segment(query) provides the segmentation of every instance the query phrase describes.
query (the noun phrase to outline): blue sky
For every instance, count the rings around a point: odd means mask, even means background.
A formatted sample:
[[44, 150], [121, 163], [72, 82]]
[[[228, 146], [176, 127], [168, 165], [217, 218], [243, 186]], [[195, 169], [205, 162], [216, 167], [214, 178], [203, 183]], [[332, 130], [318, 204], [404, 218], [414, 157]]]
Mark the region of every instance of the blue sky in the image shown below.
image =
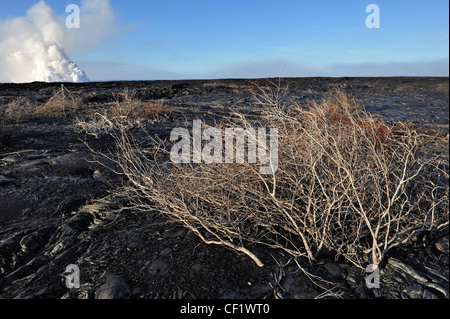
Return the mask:
[[[110, 0], [115, 13], [114, 31], [105, 36], [105, 41], [88, 50], [79, 49], [69, 53], [70, 57], [83, 69], [92, 80], [123, 80], [209, 78], [284, 76], [376, 76], [429, 75], [448, 76], [449, 42], [449, 2], [445, 0], [341, 0], [328, 0], [307, 1], [299, 0], [167, 0]], [[23, 15], [36, 1], [29, 0], [7, 1], [0, 0], [0, 19]], [[364, 9], [373, 2], [380, 7], [380, 29], [366, 29], [365, 21], [368, 14]], [[45, 0], [59, 15], [64, 16], [66, 5], [72, 3], [81, 5], [81, 1], [71, 0]], [[81, 16], [81, 30], [83, 26], [83, 16]]]

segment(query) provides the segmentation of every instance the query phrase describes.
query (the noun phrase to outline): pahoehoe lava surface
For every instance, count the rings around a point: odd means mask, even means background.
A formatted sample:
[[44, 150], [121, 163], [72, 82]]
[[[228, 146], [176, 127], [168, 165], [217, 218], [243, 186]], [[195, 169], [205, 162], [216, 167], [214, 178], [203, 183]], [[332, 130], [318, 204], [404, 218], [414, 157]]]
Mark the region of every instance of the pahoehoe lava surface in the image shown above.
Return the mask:
[[[40, 117], [19, 123], [3, 125], [0, 131], [0, 298], [309, 298], [324, 296], [324, 290], [316, 285], [287, 257], [253, 246], [253, 251], [264, 259], [266, 266], [260, 269], [247, 257], [222, 247], [205, 245], [195, 235], [178, 225], [172, 224], [156, 212], [140, 213], [125, 209], [119, 212], [115, 210], [119, 205], [111, 194], [123, 184], [122, 178], [94, 161], [92, 155], [82, 140], [86, 138], [93, 148], [104, 149], [114, 146], [112, 138], [97, 140], [76, 130], [74, 123], [77, 117], [83, 118], [84, 109], [68, 117]], [[449, 78], [423, 78], [396, 77], [390, 78], [281, 78], [281, 87], [288, 87], [287, 96], [295, 100], [319, 99], [323, 94], [338, 86], [357, 99], [371, 112], [388, 121], [407, 121], [440, 132], [440, 138], [429, 142], [429, 152], [439, 152], [448, 159]], [[381, 268], [379, 289], [367, 289], [365, 282], [366, 273], [345, 262], [324, 254], [315, 265], [304, 264], [305, 269], [329, 282], [329, 297], [356, 298], [449, 298], [448, 232], [447, 228], [431, 237], [418, 238], [409, 245], [392, 250]], [[219, 117], [237, 109], [250, 114], [256, 109], [252, 96], [253, 85], [269, 86], [268, 81], [278, 83], [278, 79], [238, 80], [215, 80], [70, 83], [63, 84], [71, 93], [81, 98], [90, 107], [99, 109], [112, 101], [115, 94], [126, 89], [135, 91], [137, 97], [143, 100], [162, 100], [176, 108], [165, 121], [154, 125], [153, 132], [163, 138], [170, 134], [170, 129], [186, 118], [195, 119], [204, 114]], [[61, 87], [61, 83], [30, 83], [26, 84], [0, 84], [0, 106], [5, 107], [13, 98], [22, 97], [43, 104]], [[64, 272], [70, 263], [79, 266], [81, 287], [76, 289], [66, 287]]]

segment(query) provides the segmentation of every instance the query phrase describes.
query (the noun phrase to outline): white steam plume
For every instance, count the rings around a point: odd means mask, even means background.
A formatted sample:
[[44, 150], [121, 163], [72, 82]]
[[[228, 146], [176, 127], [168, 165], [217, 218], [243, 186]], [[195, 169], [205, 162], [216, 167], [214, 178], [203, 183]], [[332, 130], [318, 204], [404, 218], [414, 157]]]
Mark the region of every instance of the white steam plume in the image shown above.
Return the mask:
[[30, 82], [34, 81], [57, 82], [84, 82], [89, 81], [86, 75], [74, 62], [70, 61], [64, 50], [63, 46], [65, 34], [65, 28], [58, 23], [52, 9], [43, 1], [41, 1], [28, 10], [26, 16], [14, 18], [0, 23], [0, 71], [2, 74], [2, 78], [12, 82]]
[[65, 19], [56, 16], [51, 8], [42, 0], [26, 11], [26, 16], [11, 18], [0, 22], [0, 81], [13, 82], [17, 83], [38, 81], [53, 82], [85, 82], [90, 81], [85, 73], [73, 62], [69, 58], [67, 52], [88, 52], [110, 37], [117, 31], [114, 25], [115, 18], [109, 0], [83, 0], [81, 10], [82, 25], [80, 29], [67, 29], [64, 24]]

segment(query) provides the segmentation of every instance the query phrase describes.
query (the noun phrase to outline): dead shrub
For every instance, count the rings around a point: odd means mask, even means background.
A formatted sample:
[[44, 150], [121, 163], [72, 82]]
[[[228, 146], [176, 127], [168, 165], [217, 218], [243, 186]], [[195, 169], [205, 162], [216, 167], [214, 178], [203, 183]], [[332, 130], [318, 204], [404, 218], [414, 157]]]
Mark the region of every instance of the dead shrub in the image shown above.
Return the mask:
[[[448, 223], [448, 183], [448, 175], [444, 168], [447, 164], [436, 158], [420, 158], [421, 136], [407, 125], [397, 124], [396, 129], [368, 114], [338, 89], [333, 97], [318, 103], [313, 102], [308, 109], [296, 106], [284, 110], [268, 109], [266, 115], [271, 122], [281, 128], [282, 143], [284, 147], [280, 147], [278, 186], [281, 195], [284, 191], [292, 204], [291, 218], [303, 228], [304, 245], [312, 250], [309, 257], [318, 255], [323, 248], [333, 251], [360, 267], [369, 262], [376, 265], [382, 262], [386, 253], [389, 249], [405, 242], [418, 232], [433, 230]], [[370, 256], [370, 261], [365, 257]]]
[[2, 107], [2, 120], [5, 124], [18, 123], [25, 122], [30, 120], [35, 117], [38, 112], [38, 105], [27, 98], [21, 97], [17, 97], [19, 98], [12, 99], [7, 105]]
[[2, 121], [6, 123], [18, 123], [27, 121], [42, 117], [66, 117], [73, 114], [77, 110], [82, 109], [85, 105], [82, 99], [74, 95], [62, 84], [61, 87], [44, 105], [40, 105], [27, 98], [22, 97], [16, 98], [10, 101], [3, 110], [3, 117]]
[[136, 97], [136, 92], [134, 91], [125, 90], [125, 91], [115, 95], [114, 97], [115, 101], [109, 109], [107, 110], [106, 115], [110, 118], [125, 118], [129, 120], [142, 119], [160, 116], [161, 115], [165, 115], [173, 109], [170, 106], [166, 105], [159, 101], [143, 101]]
[[89, 116], [89, 119], [76, 119], [75, 128], [80, 131], [98, 138], [106, 134], [112, 134], [113, 130], [122, 129], [140, 128], [145, 123], [158, 121], [160, 117], [166, 117], [173, 109], [170, 105], [165, 105], [161, 102], [157, 101], [152, 101], [144, 102], [137, 98], [134, 91], [125, 90], [125, 91], [114, 95], [114, 102], [106, 107], [102, 112], [97, 112]]
[[61, 116], [66, 117], [72, 114], [77, 110], [83, 108], [85, 104], [82, 99], [74, 95], [62, 84], [61, 87], [47, 102], [39, 111], [40, 115], [45, 116], [52, 116], [59, 117]]
[[312, 263], [324, 249], [334, 252], [337, 257], [342, 256], [358, 267], [363, 268], [368, 264], [379, 265], [392, 247], [407, 243], [416, 233], [433, 231], [448, 224], [448, 162], [434, 158], [423, 158], [419, 156], [421, 141], [420, 135], [406, 125], [388, 125], [368, 114], [351, 98], [339, 90], [319, 102], [312, 102], [306, 107], [281, 99], [284, 91], [278, 88], [273, 92], [265, 92], [255, 98], [261, 103], [262, 117], [257, 121], [247, 119], [245, 115], [237, 113], [220, 127], [257, 127], [277, 128], [279, 132], [278, 171], [269, 175], [260, 175], [259, 164], [188, 164], [173, 164], [169, 158], [170, 142], [153, 140], [149, 136], [145, 141], [137, 139], [126, 126], [119, 126], [113, 135], [116, 140], [116, 150], [107, 156], [118, 164], [130, 183], [127, 192], [136, 209], [148, 211], [156, 208], [171, 219], [190, 229], [206, 243], [222, 245], [246, 254], [262, 267], [262, 262], [248, 247], [253, 243], [284, 251], [295, 257], [307, 257]]

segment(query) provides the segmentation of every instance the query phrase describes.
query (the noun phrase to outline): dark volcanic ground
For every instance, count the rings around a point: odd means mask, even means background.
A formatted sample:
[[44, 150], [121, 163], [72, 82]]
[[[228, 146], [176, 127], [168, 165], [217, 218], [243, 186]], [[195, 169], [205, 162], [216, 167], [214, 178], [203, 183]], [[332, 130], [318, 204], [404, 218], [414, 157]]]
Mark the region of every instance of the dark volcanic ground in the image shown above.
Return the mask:
[[[122, 203], [113, 196], [123, 183], [121, 178], [96, 162], [82, 140], [100, 150], [110, 147], [113, 141], [106, 137], [99, 139], [80, 133], [75, 127], [76, 118], [83, 118], [84, 109], [67, 118], [42, 117], [15, 124], [3, 124], [0, 131], [0, 298], [280, 298], [449, 298], [448, 228], [424, 242], [419, 240], [406, 247], [391, 251], [380, 272], [381, 289], [368, 289], [365, 284], [365, 273], [344, 262], [325, 256], [315, 265], [300, 264], [318, 278], [313, 282], [301, 271], [296, 263], [285, 256], [254, 247], [267, 266], [259, 269], [249, 258], [222, 247], [206, 245], [185, 229], [167, 222], [158, 212], [139, 213], [120, 208]], [[448, 158], [449, 104], [449, 78], [302, 78], [298, 79], [282, 79], [281, 87], [288, 85], [287, 97], [297, 100], [317, 99], [337, 86], [361, 101], [368, 111], [380, 115], [384, 120], [413, 122], [441, 133], [429, 143], [430, 151], [437, 152]], [[64, 85], [74, 94], [82, 98], [90, 107], [100, 109], [112, 100], [113, 94], [127, 89], [135, 90], [141, 100], [161, 100], [176, 107], [169, 116], [152, 127], [153, 133], [163, 138], [168, 136], [170, 129], [185, 119], [196, 119], [203, 114], [220, 118], [235, 109], [250, 113], [256, 111], [251, 92], [255, 81], [241, 80], [197, 81], [108, 82]], [[13, 98], [24, 97], [43, 104], [60, 88], [60, 84], [32, 83], [28, 84], [0, 84], [0, 106], [4, 107]], [[81, 276], [81, 287], [73, 290], [66, 287], [64, 273], [69, 264], [78, 265]], [[258, 80], [258, 85], [267, 86], [269, 80]]]

